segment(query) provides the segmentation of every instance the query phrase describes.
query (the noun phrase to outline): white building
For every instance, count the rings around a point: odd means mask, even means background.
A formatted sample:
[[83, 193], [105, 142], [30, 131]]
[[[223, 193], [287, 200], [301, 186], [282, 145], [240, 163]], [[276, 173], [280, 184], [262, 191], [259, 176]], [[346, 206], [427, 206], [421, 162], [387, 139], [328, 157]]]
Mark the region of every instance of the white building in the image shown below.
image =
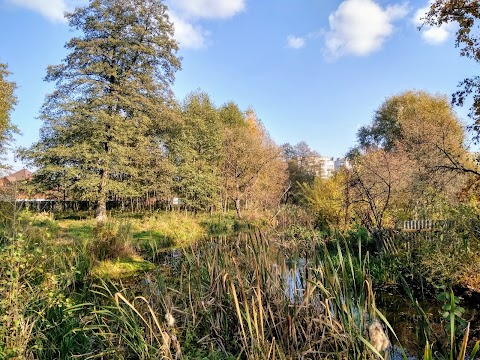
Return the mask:
[[322, 156], [318, 158], [321, 169], [320, 177], [325, 178], [327, 178], [331, 176], [335, 170], [335, 159], [332, 157], [326, 157]]
[[349, 168], [350, 164], [346, 158], [338, 158], [330, 157], [320, 156], [315, 159], [315, 163], [320, 166], [321, 170], [320, 174], [316, 174], [322, 178], [328, 178], [333, 175], [333, 173], [343, 167]]
[[337, 158], [334, 163], [335, 170], [337, 170], [343, 167], [350, 168], [350, 164], [348, 160], [349, 159], [343, 158]]

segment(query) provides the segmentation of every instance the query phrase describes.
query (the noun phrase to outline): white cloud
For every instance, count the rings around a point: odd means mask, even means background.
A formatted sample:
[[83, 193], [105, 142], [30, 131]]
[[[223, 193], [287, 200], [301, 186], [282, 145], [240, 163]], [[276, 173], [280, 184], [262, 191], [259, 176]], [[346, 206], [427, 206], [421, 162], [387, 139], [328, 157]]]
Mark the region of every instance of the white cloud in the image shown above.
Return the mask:
[[207, 47], [207, 40], [210, 34], [202, 26], [198, 25], [198, 21], [205, 19], [226, 19], [234, 16], [241, 12], [245, 9], [245, 4], [246, 0], [171, 0], [166, 2], [170, 9], [170, 18], [175, 27], [175, 37], [180, 44], [182, 48], [186, 48], [195, 49]]
[[77, 6], [86, 4], [89, 0], [5, 0], [9, 3], [15, 6], [22, 7], [38, 13], [53, 22], [60, 22], [64, 23], [67, 21], [64, 17], [64, 13], [73, 10]]
[[424, 40], [428, 43], [433, 44], [440, 44], [445, 42], [455, 30], [455, 24], [451, 23], [444, 24], [438, 27], [423, 25], [425, 15], [426, 15], [430, 8], [431, 0], [428, 5], [422, 8], [419, 8], [415, 13], [412, 21], [417, 27], [421, 27], [421, 35]]
[[14, 5], [28, 9], [39, 13], [51, 21], [56, 22], [66, 22], [66, 19], [64, 17], [64, 12], [67, 11], [67, 6], [64, 0], [8, 0], [8, 2]]
[[[245, 0], [170, 0], [168, 6], [174, 10], [169, 11], [170, 19], [174, 24], [175, 28], [175, 38], [180, 44], [182, 48], [198, 49], [206, 47], [209, 34], [202, 26], [198, 25], [195, 19], [223, 19], [231, 17], [237, 14], [245, 9]], [[56, 22], [66, 22], [64, 16], [64, 12], [71, 11], [77, 6], [86, 4], [89, 0], [5, 0], [13, 5], [25, 8], [39, 13], [51, 21]]]
[[197, 49], [206, 47], [206, 38], [209, 33], [199, 26], [196, 26], [175, 15], [174, 13], [170, 12], [169, 16], [171, 21], [174, 23], [175, 32], [174, 37], [179, 42], [181, 47], [184, 48]]
[[304, 38], [300, 37], [296, 37], [292, 35], [289, 35], [287, 38], [287, 47], [294, 49], [299, 49], [305, 46], [306, 42]]
[[386, 39], [393, 33], [394, 27], [393, 22], [398, 19], [404, 17], [408, 12], [406, 4], [389, 6], [384, 9], [373, 0], [344, 0], [335, 12], [329, 15], [329, 20], [330, 30], [326, 33], [325, 48], [327, 57], [334, 59], [346, 55], [350, 54], [358, 56], [365, 56], [381, 48]]
[[172, 2], [176, 10], [180, 11], [185, 17], [192, 18], [204, 18], [209, 19], [228, 18], [237, 14], [245, 9], [245, 0], [177, 0]]

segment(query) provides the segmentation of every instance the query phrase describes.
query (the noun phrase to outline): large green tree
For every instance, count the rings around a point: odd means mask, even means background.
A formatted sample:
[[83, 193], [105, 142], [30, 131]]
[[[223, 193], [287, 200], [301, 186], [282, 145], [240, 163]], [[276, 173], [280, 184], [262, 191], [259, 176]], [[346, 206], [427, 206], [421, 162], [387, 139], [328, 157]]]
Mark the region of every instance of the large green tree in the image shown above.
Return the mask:
[[[16, 99], [14, 92], [16, 87], [15, 83], [10, 81], [7, 79], [10, 74], [6, 64], [0, 63], [0, 156], [4, 155], [7, 150], [7, 146], [12, 139], [13, 134], [17, 131], [16, 127], [11, 123], [10, 116], [13, 109], [16, 103]], [[0, 171], [6, 166], [0, 163]]]
[[432, 171], [452, 170], [454, 163], [468, 161], [468, 155], [464, 145], [465, 137], [464, 128], [444, 96], [434, 95], [421, 91], [408, 91], [388, 98], [376, 111], [373, 120], [369, 125], [361, 127], [358, 133], [358, 140], [360, 147], [364, 149], [374, 147], [381, 148], [389, 152], [402, 153], [410, 158], [422, 163], [422, 167], [432, 175]]
[[177, 128], [170, 145], [171, 154], [174, 158], [174, 162], [177, 166], [175, 180], [177, 192], [182, 198], [188, 208], [196, 210], [204, 210], [213, 208], [220, 203], [221, 183], [221, 170], [220, 163], [222, 156], [222, 145], [223, 131], [219, 113], [207, 94], [202, 92], [195, 92], [188, 95], [181, 106], [182, 121]]
[[161, 138], [167, 128], [171, 95], [170, 85], [174, 82], [174, 74], [180, 67], [180, 61], [176, 54], [178, 46], [173, 37], [174, 28], [167, 15], [167, 7], [159, 0], [92, 0], [84, 7], [79, 7], [72, 13], [66, 15], [70, 25], [79, 34], [65, 45], [69, 53], [60, 65], [50, 66], [47, 71], [46, 81], [56, 83], [56, 90], [47, 97], [41, 111], [41, 117], [44, 123], [39, 142], [23, 153], [39, 168], [38, 179], [61, 181], [86, 199], [97, 202], [97, 218], [100, 222], [106, 218], [106, 202], [110, 196], [117, 195], [135, 197], [141, 192], [135, 179], [142, 178], [143, 166], [156, 164], [156, 159], [166, 156], [165, 141]]

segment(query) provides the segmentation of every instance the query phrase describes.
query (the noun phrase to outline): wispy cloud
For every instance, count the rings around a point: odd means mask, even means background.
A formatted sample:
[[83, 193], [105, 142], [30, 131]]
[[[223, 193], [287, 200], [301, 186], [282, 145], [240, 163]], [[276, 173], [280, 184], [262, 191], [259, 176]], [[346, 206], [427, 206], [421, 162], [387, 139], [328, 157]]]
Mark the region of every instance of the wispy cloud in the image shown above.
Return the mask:
[[299, 49], [304, 47], [306, 43], [306, 42], [305, 38], [301, 37], [297, 37], [292, 35], [289, 35], [287, 38], [287, 47], [294, 49]]
[[331, 13], [329, 17], [329, 22], [330, 28], [325, 37], [325, 55], [331, 59], [335, 59], [345, 55], [365, 56], [380, 49], [384, 43], [392, 34], [394, 30], [394, 21], [406, 16], [408, 12], [406, 4], [398, 5], [393, 5], [383, 8], [373, 0], [344, 0], [335, 12]]
[[186, 48], [194, 49], [198, 49], [206, 47], [206, 39], [209, 35], [208, 31], [204, 30], [201, 26], [192, 24], [181, 18], [176, 15], [172, 12], [170, 12], [170, 20], [173, 22], [175, 30], [175, 39], [179, 42], [181, 47]]
[[439, 44], [443, 43], [449, 39], [450, 35], [454, 32], [456, 27], [454, 23], [450, 23], [444, 24], [439, 27], [435, 27], [426, 25], [423, 25], [424, 19], [430, 8], [432, 1], [430, 1], [428, 5], [424, 7], [418, 9], [413, 16], [412, 21], [416, 27], [421, 27], [421, 35], [424, 40], [428, 43], [433, 44]]
[[206, 47], [207, 45], [210, 32], [204, 29], [199, 23], [202, 19], [207, 19], [211, 20], [218, 19], [228, 19], [244, 11], [246, 7], [246, 0], [170, 0], [168, 3], [170, 10], [170, 17], [174, 24], [175, 28], [175, 37], [180, 44], [182, 48], [198, 49]]
[[229, 18], [241, 12], [245, 9], [245, 0], [177, 0], [173, 2], [174, 8], [180, 12], [184, 17], [191, 18], [217, 19], [221, 18], [222, 19]]
[[7, 0], [7, 2], [13, 5], [25, 8], [39, 13], [45, 17], [49, 20], [53, 22], [66, 22], [66, 19], [64, 17], [64, 12], [70, 9], [69, 8], [65, 0]]

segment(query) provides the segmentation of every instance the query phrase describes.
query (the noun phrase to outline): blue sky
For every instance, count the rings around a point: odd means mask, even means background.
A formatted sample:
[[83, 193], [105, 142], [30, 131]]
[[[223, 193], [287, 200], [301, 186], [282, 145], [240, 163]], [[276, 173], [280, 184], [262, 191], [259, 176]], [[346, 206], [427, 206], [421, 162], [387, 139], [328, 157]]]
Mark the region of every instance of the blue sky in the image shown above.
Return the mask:
[[[322, 155], [340, 157], [353, 146], [358, 128], [370, 122], [374, 112], [387, 97], [411, 89], [449, 95], [455, 91], [460, 80], [475, 74], [475, 62], [460, 57], [453, 38], [455, 27], [417, 29], [419, 19], [428, 8], [429, 0], [256, 0], [167, 0], [181, 48], [179, 55], [183, 57], [182, 70], [177, 73], [174, 91], [178, 99], [183, 99], [189, 92], [200, 89], [208, 93], [217, 106], [229, 101], [235, 101], [242, 109], [253, 108], [277, 144], [305, 141]], [[86, 0], [0, 0], [0, 62], [7, 63], [12, 74], [11, 79], [17, 83], [18, 104], [11, 118], [24, 134], [16, 139], [16, 146], [28, 146], [37, 140], [41, 121], [36, 118], [46, 94], [52, 91], [53, 85], [43, 81], [47, 66], [60, 63], [66, 54], [63, 46], [73, 35], [63, 17], [63, 12], [83, 4]], [[459, 108], [456, 113], [467, 123], [467, 109]], [[15, 169], [22, 165], [12, 163]]]

